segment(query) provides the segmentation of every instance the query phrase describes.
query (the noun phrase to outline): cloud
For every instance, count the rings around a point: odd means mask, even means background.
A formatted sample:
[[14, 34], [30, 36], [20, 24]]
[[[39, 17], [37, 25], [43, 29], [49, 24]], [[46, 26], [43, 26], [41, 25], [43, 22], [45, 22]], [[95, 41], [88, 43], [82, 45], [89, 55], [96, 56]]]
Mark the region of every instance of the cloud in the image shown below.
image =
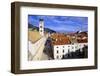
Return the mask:
[[56, 31], [64, 30], [67, 31], [74, 31], [81, 30], [83, 27], [83, 31], [87, 31], [88, 25], [88, 17], [82, 17], [68, 16], [50, 16], [36, 15], [29, 15], [28, 17], [28, 21], [30, 24], [37, 25], [38, 27], [39, 23], [39, 19], [41, 18], [44, 19], [45, 27], [48, 28], [52, 29]]

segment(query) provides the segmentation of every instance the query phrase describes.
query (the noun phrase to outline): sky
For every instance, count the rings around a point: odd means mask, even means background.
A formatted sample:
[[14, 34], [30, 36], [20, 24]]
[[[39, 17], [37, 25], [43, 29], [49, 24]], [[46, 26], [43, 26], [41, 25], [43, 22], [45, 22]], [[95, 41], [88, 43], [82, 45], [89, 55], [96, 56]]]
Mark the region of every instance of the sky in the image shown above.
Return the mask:
[[28, 15], [28, 23], [29, 23], [33, 25], [38, 27], [39, 25], [39, 19], [43, 19], [44, 21], [44, 27], [47, 28], [51, 29], [58, 32], [71, 32], [84, 31], [88, 31], [88, 17], [84, 17], [72, 16], [55, 16], [41, 15]]

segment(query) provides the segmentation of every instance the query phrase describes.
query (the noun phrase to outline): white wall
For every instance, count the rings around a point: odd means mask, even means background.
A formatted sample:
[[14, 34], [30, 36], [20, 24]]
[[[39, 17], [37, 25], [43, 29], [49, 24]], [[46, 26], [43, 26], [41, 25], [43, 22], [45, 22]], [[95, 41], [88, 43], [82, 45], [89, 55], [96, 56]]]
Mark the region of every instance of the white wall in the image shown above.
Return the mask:
[[[76, 44], [71, 45], [73, 44], [60, 45], [54, 45], [53, 48], [54, 52], [53, 50], [54, 54], [54, 58], [56, 59], [62, 59], [63, 55], [66, 55], [64, 54], [68, 53], [68, 49], [70, 53], [71, 52], [74, 52], [79, 49], [80, 49], [81, 52], [83, 50], [81, 49], [85, 46], [83, 45], [87, 45], [87, 43], [74, 43]], [[76, 46], [77, 48], [78, 49], [75, 48]], [[73, 46], [73, 50], [72, 48]], [[63, 51], [64, 49], [64, 53]], [[58, 54], [57, 52], [58, 50]], [[58, 48], [57, 49], [57, 47], [58, 47]], [[58, 58], [57, 57], [58, 55]]]
[[[10, 24], [11, 19], [10, 10], [10, 3], [13, 1], [16, 1], [14, 0], [10, 0], [12, 1], [7, 0], [1, 0], [0, 5], [0, 76], [17, 76], [17, 75], [11, 74], [10, 71], [10, 64], [11, 56], [10, 58], [11, 52], [11, 47], [10, 49], [11, 45], [10, 47], [11, 42], [10, 38], [11, 34], [10, 35], [11, 31], [10, 32], [11, 28], [11, 24], [10, 26], [11, 22]], [[30, 74], [26, 74], [18, 75], [19, 76], [56, 76], [54, 75], [59, 76], [95, 76], [93, 75], [97, 76], [100, 76], [99, 73], [100, 75], [100, 58], [99, 61], [99, 69], [97, 70], [86, 70], [76, 71], [58, 72], [46, 73]], [[87, 5], [96, 6], [100, 5], [100, 4], [100, 0], [16, 0], [18, 1], [28, 1], [37, 2], [52, 3], [63, 4], [67, 4], [82, 5]], [[100, 6], [99, 7], [99, 16], [98, 14], [99, 18], [98, 18], [100, 21]], [[100, 42], [100, 34], [99, 34], [98, 39], [99, 39], [98, 42]], [[98, 49], [99, 51], [99, 59], [100, 57], [100, 48]], [[98, 30], [98, 34], [99, 32], [100, 33], [100, 30]], [[100, 22], [98, 23], [99, 25], [100, 23]], [[100, 28], [100, 26], [97, 27]], [[100, 47], [100, 44], [99, 45]]]

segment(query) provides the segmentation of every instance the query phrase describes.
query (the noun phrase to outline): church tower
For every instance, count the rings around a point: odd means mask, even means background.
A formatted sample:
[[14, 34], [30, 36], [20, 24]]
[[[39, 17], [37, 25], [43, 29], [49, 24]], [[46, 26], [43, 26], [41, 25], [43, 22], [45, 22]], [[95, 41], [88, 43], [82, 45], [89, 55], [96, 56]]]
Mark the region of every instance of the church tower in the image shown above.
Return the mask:
[[39, 32], [41, 36], [44, 36], [44, 21], [45, 20], [41, 19], [39, 21]]

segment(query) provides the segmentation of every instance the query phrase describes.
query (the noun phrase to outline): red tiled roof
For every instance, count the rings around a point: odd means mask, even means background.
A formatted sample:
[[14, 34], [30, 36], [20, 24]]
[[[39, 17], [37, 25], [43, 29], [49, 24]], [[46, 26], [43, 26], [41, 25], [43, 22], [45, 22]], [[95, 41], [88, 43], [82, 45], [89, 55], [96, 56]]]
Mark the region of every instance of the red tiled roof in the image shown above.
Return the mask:
[[53, 39], [52, 42], [53, 45], [59, 45], [70, 44], [71, 42], [69, 38], [63, 34], [55, 34], [50, 37]]
[[[52, 40], [52, 44], [55, 45], [60, 45], [71, 44], [71, 40], [67, 35], [54, 33], [55, 34], [51, 35]], [[81, 34], [82, 35], [75, 38], [78, 44], [79, 43], [87, 43], [88, 42], [88, 38], [87, 35]]]

